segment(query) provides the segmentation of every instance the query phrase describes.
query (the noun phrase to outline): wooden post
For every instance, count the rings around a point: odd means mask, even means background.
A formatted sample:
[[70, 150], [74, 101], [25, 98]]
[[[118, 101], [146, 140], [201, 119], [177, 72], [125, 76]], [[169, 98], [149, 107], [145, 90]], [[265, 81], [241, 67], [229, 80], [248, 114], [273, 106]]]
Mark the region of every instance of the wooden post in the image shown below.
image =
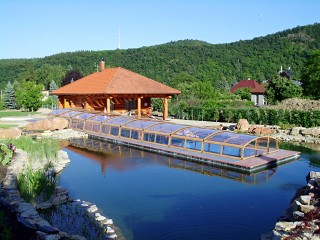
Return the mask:
[[106, 110], [108, 114], [111, 112], [110, 107], [110, 99], [108, 96], [107, 100], [107, 104], [106, 102], [107, 106], [107, 110]]
[[70, 108], [70, 105], [66, 98], [64, 98], [64, 108]]
[[141, 97], [138, 97], [138, 102], [137, 100], [138, 104], [138, 118], [141, 118]]
[[163, 107], [163, 120], [166, 120], [168, 116], [168, 98], [164, 98]]

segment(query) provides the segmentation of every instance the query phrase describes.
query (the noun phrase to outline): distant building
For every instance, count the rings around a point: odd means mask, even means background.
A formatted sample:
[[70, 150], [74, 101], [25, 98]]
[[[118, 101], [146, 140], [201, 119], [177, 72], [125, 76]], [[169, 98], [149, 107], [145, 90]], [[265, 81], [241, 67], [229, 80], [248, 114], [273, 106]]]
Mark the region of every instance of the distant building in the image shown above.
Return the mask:
[[253, 80], [247, 79], [249, 80], [242, 80], [230, 89], [230, 92], [233, 93], [238, 89], [241, 88], [250, 88], [251, 92], [251, 99], [254, 103], [256, 106], [260, 106], [265, 105], [265, 97], [264, 95], [265, 91], [264, 86]]

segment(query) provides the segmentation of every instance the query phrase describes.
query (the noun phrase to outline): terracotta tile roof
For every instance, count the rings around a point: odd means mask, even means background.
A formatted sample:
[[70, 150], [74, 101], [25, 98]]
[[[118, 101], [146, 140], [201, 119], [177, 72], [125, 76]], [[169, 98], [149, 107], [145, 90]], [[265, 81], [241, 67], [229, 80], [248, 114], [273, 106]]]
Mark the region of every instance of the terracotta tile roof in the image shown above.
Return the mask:
[[231, 88], [230, 91], [232, 93], [234, 93], [237, 89], [242, 88], [249, 88], [251, 89], [251, 93], [265, 93], [264, 86], [258, 83], [254, 80], [241, 80], [241, 81]]
[[170, 94], [168, 95], [176, 94], [180, 94], [181, 92], [175, 89], [170, 87], [151, 79], [123, 68], [119, 67], [115, 68], [109, 68], [105, 69], [101, 72], [96, 72], [80, 79], [74, 82], [64, 86], [50, 93], [56, 95], [73, 95], [96, 94]]

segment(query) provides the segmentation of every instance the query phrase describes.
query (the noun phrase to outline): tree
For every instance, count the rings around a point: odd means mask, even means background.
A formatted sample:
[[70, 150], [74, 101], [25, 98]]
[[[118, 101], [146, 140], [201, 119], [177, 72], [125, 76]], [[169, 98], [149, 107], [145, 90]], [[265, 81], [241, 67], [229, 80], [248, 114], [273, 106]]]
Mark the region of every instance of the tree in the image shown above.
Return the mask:
[[55, 81], [53, 80], [52, 80], [49, 85], [49, 92], [51, 92], [57, 89], [58, 87]]
[[250, 102], [251, 98], [251, 89], [249, 88], [241, 88], [237, 89], [234, 93], [235, 94], [239, 96], [241, 96], [239, 97], [243, 100], [249, 100]]
[[42, 99], [43, 95], [42, 95], [41, 91], [43, 87], [42, 85], [38, 85], [34, 82], [30, 81], [23, 81], [18, 87], [16, 93], [16, 99], [18, 104], [26, 110], [29, 111], [36, 111], [41, 107], [42, 103]]
[[77, 70], [72, 70], [74, 69], [70, 70], [66, 73], [64, 78], [63, 79], [61, 83], [61, 86], [64, 86], [72, 82], [72, 81], [76, 81], [84, 76], [79, 72], [81, 71]]
[[43, 84], [48, 90], [50, 82], [53, 80], [57, 82], [60, 82], [63, 78], [65, 75], [65, 69], [60, 65], [55, 65], [45, 64], [40, 67], [41, 68], [36, 69], [35, 74], [35, 80], [37, 84]]
[[302, 88], [293, 82], [293, 81], [286, 78], [277, 77], [273, 79], [267, 84], [265, 93], [268, 103], [274, 104], [278, 102], [288, 98], [301, 97], [302, 93]]
[[306, 61], [302, 70], [301, 80], [303, 89], [304, 95], [309, 96], [316, 99], [320, 99], [320, 92], [319, 88], [320, 80], [320, 50], [315, 50], [311, 55], [309, 59]]
[[5, 108], [14, 109], [16, 109], [17, 106], [16, 101], [15, 93], [14, 89], [12, 85], [9, 80], [8, 84], [7, 82], [7, 87], [5, 91], [5, 97], [4, 102]]

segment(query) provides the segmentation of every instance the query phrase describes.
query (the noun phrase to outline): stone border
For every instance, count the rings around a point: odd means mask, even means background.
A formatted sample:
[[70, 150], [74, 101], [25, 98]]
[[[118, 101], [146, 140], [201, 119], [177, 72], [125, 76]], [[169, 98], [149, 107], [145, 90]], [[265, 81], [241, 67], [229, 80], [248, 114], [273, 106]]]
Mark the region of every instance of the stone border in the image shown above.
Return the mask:
[[320, 240], [320, 233], [319, 235], [320, 227], [320, 172], [315, 172], [311, 171], [306, 177], [307, 185], [297, 190], [297, 191], [291, 202], [289, 208], [285, 210], [285, 214], [278, 219], [273, 230], [266, 234], [262, 234], [260, 240], [298, 239], [315, 240]]
[[[82, 207], [86, 208], [87, 211], [104, 230], [105, 238], [113, 239], [118, 238], [114, 230], [109, 226], [113, 224], [112, 219], [108, 219], [100, 214], [96, 205], [91, 204], [83, 201], [78, 200], [74, 201], [70, 198], [67, 190], [60, 186], [56, 186], [54, 193], [47, 201], [34, 204], [27, 203], [21, 196], [17, 186], [17, 175], [22, 172], [28, 161], [26, 152], [19, 149], [17, 149], [13, 158], [8, 166], [6, 176], [3, 182], [3, 186], [0, 181], [1, 192], [0, 197], [0, 201], [11, 210], [15, 212], [18, 220], [20, 222], [25, 226], [36, 231], [37, 239], [63, 239], [68, 238], [78, 240], [84, 240], [85, 238], [79, 235], [70, 235], [52, 226], [40, 216], [36, 209], [47, 209], [62, 203], [71, 202], [77, 202]], [[66, 152], [60, 150], [58, 154], [58, 160], [53, 162], [54, 167], [48, 170], [47, 174], [52, 177], [63, 170], [63, 169], [70, 161], [70, 160]], [[39, 165], [33, 165], [32, 169], [40, 169]]]

